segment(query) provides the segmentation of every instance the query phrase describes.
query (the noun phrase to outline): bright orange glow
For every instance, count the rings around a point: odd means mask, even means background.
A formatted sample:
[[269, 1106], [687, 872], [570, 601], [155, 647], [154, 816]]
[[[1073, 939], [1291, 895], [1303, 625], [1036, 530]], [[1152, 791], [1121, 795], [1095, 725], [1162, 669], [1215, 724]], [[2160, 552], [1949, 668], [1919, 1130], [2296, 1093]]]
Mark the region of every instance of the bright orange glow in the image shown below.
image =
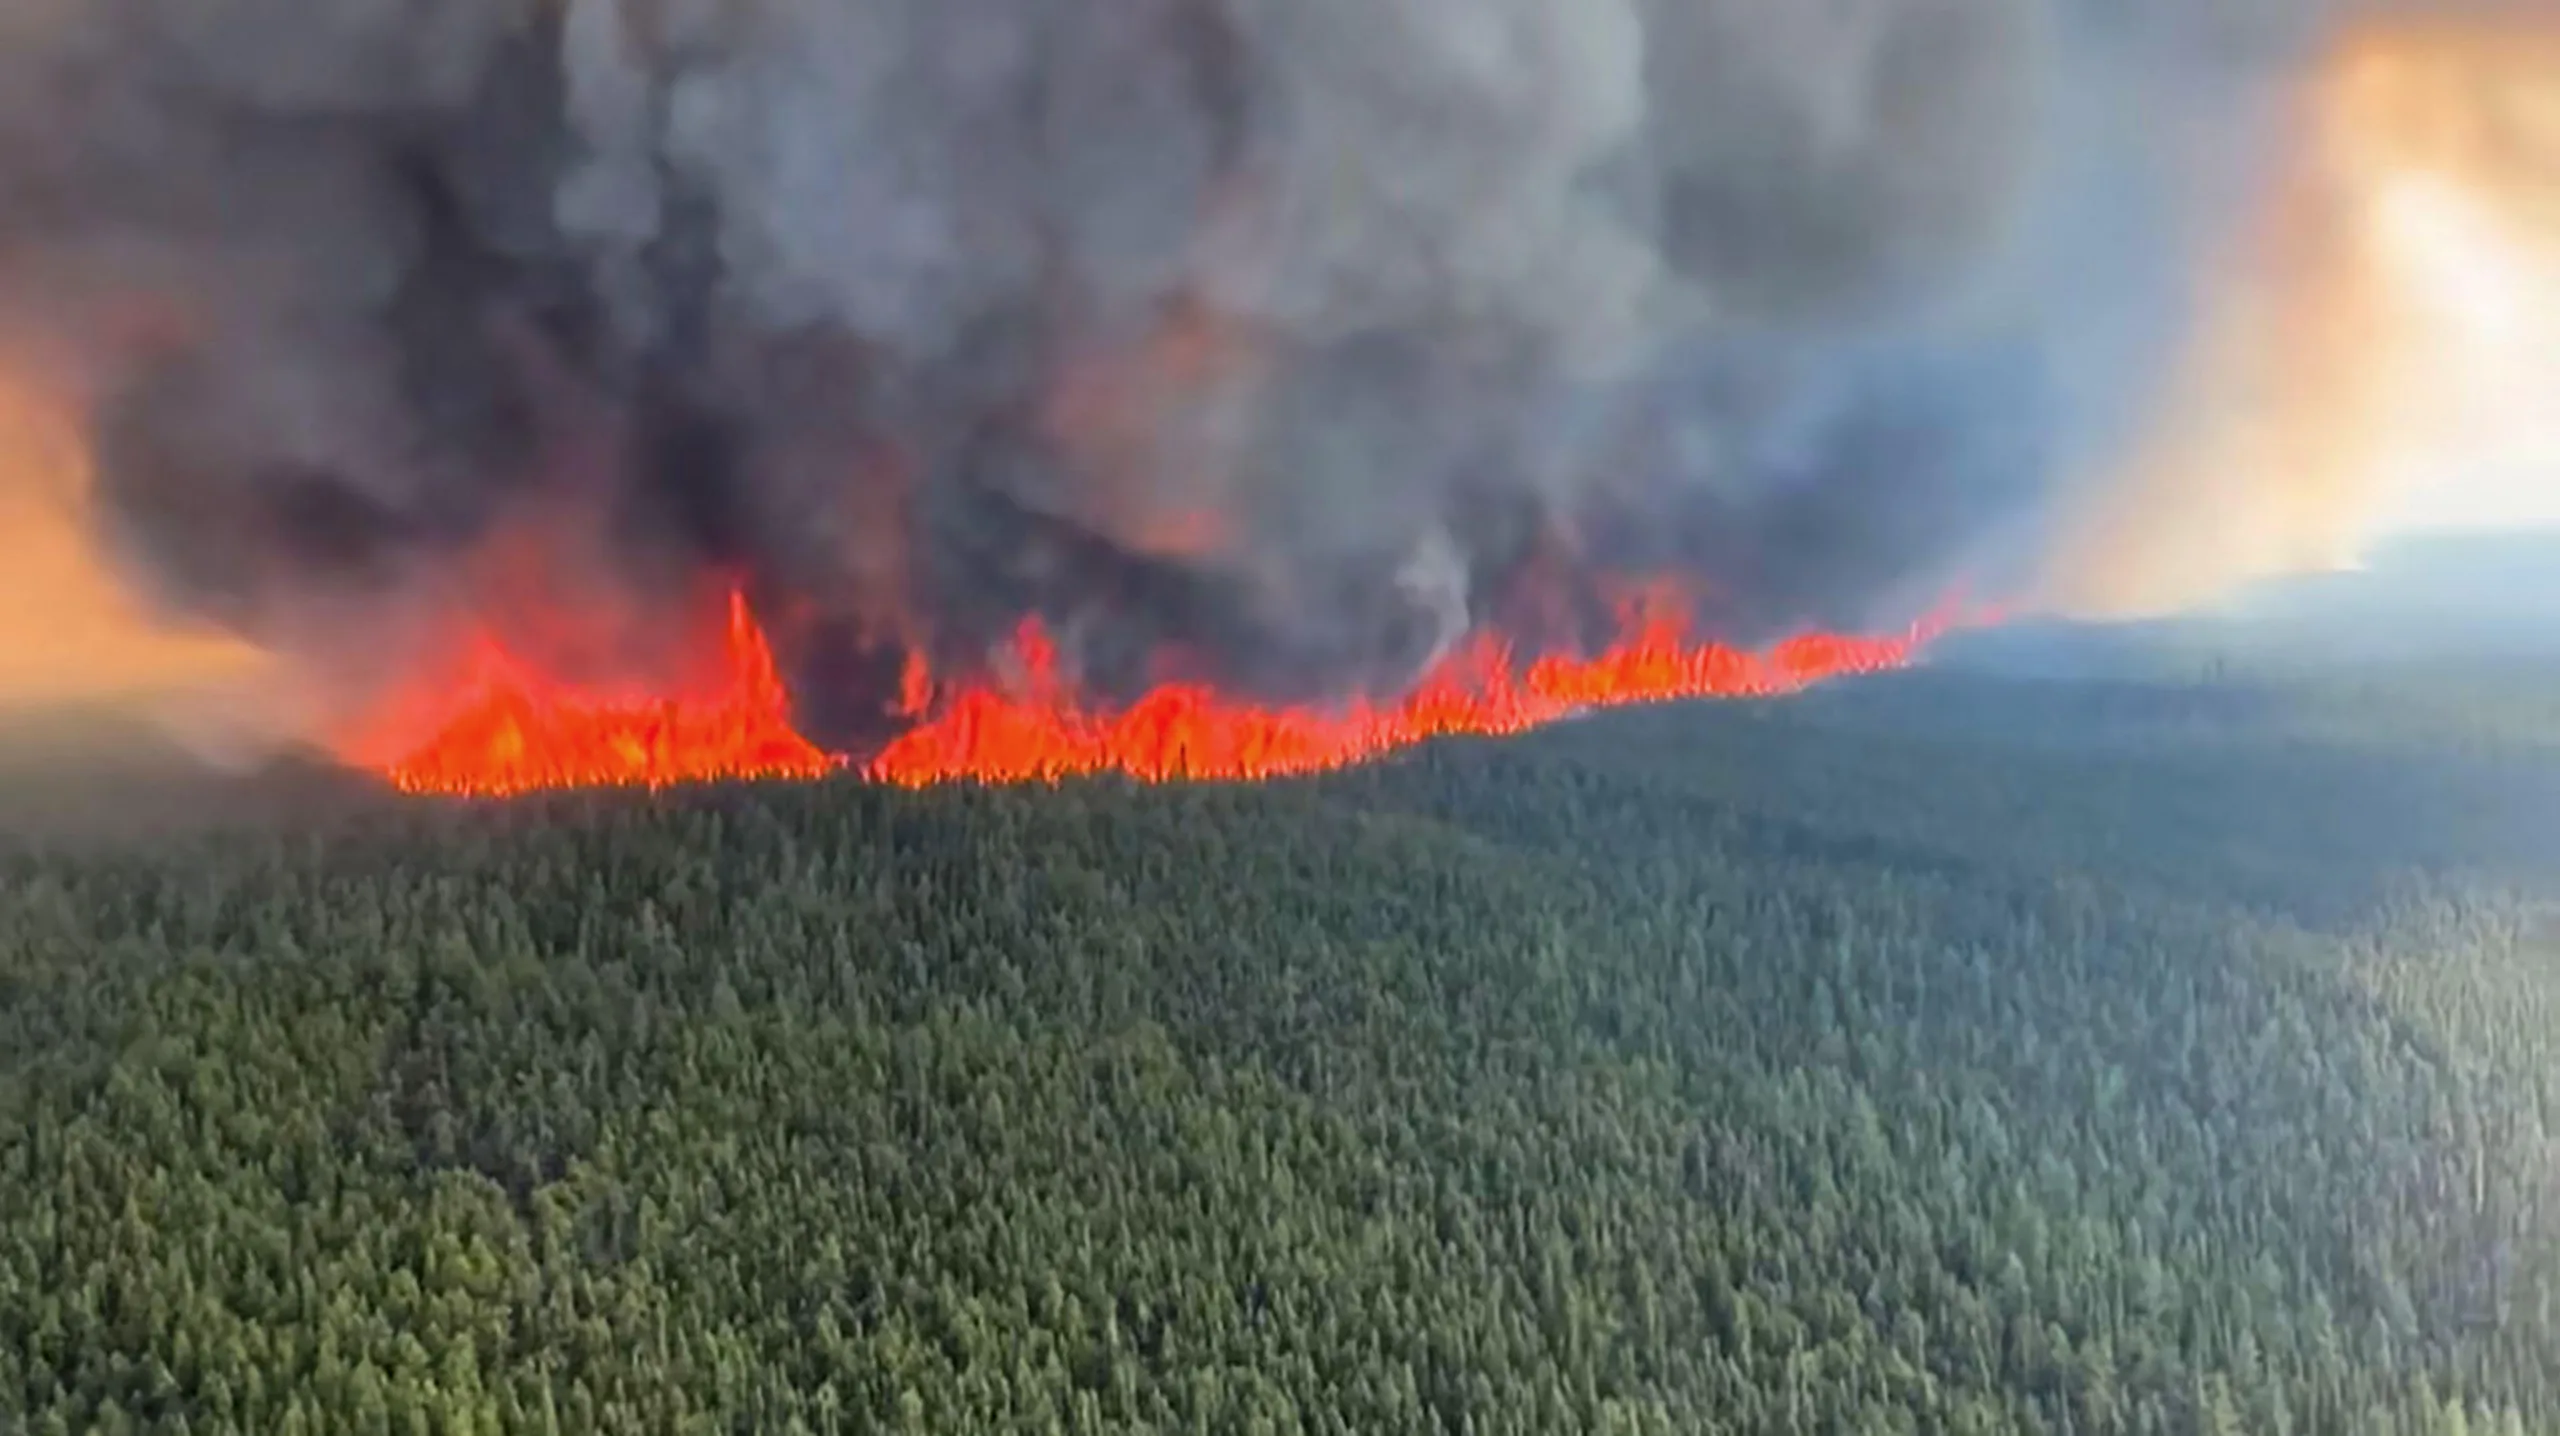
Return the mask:
[[[1827, 678], [1902, 666], [1929, 635], [1925, 628], [1900, 638], [1868, 639], [1813, 634], [1756, 654], [1698, 639], [1682, 616], [1660, 606], [1630, 607], [1618, 641], [1591, 658], [1549, 656], [1522, 665], [1500, 638], [1482, 634], [1456, 651], [1405, 697], [1385, 702], [1352, 701], [1334, 707], [1269, 708], [1238, 702], [1195, 684], [1163, 685], [1121, 712], [1092, 712], [1057, 680], [1055, 650], [1038, 627], [1027, 625], [1015, 644], [1027, 677], [1010, 693], [973, 685], [935, 703], [928, 720], [893, 743], [867, 769], [875, 780], [914, 786], [960, 780], [1022, 783], [1112, 770], [1150, 781], [1259, 779], [1345, 767], [1429, 739], [1451, 735], [1516, 733], [1591, 709], [1686, 698], [1767, 696], [1791, 692]], [[910, 695], [928, 685], [911, 669]]]
[[2377, 264], [2395, 276], [2411, 321], [2405, 328], [2408, 374], [2395, 441], [2378, 459], [2379, 518], [2383, 523], [2479, 525], [2560, 521], [2560, 420], [2546, 394], [2560, 347], [2560, 78], [2560, 24], [2546, 18], [2532, 24], [2417, 25], [2358, 37], [2332, 68], [2328, 107], [2343, 170], [2358, 178], [2367, 196], [2366, 233]]
[[[919, 722], [858, 771], [872, 780], [912, 787], [959, 781], [1021, 784], [1113, 771], [1150, 781], [1257, 779], [1340, 768], [1439, 736], [1514, 733], [1591, 709], [1684, 698], [1784, 695], [1824, 679], [1902, 666], [1938, 626], [1932, 622], [1896, 639], [1806, 635], [1757, 654], [1699, 639], [1675, 608], [1656, 601], [1628, 606], [1619, 640], [1595, 656], [1519, 661], [1499, 638], [1479, 635], [1401, 699], [1323, 707], [1260, 707], [1190, 684], [1164, 684], [1122, 710], [1087, 706], [1061, 677], [1056, 647], [1036, 624], [1025, 624], [1013, 645], [1019, 677], [1003, 687], [985, 681], [939, 686], [919, 660], [910, 661], [904, 699]], [[675, 699], [604, 696], [545, 677], [492, 639], [477, 641], [452, 714], [425, 744], [383, 770], [394, 785], [407, 792], [497, 796], [561, 787], [656, 786], [726, 778], [807, 778], [849, 766], [796, 734], [768, 645], [742, 599], [732, 599], [720, 683]]]
[[770, 651], [742, 596], [732, 596], [716, 678], [696, 691], [675, 696], [637, 697], [591, 690], [550, 678], [486, 635], [472, 644], [454, 712], [424, 743], [384, 773], [395, 786], [408, 792], [498, 796], [550, 788], [669, 785], [729, 778], [808, 778], [833, 770], [839, 763], [802, 738], [791, 725], [788, 698]]
[[2303, 149], [2236, 254], [2155, 432], [2056, 558], [2055, 597], [2066, 607], [2123, 613], [2175, 609], [2261, 575], [2349, 565], [2377, 534], [2404, 528], [2520, 525], [2560, 521], [2560, 411], [2546, 397], [2560, 343], [2560, 19], [2514, 15], [2369, 21], [2344, 32], [2299, 89]]
[[1076, 357], [1061, 368], [1041, 406], [1042, 428], [1066, 458], [1077, 480], [1066, 492], [1054, 496], [1086, 523], [1130, 550], [1167, 557], [1200, 558], [1228, 547], [1225, 515], [1234, 507], [1229, 492], [1251, 410], [1267, 377], [1265, 356], [1248, 324], [1192, 297], [1170, 304], [1150, 328], [1123, 345]]
[[261, 655], [244, 643], [166, 623], [126, 586], [89, 531], [90, 459], [75, 411], [25, 382], [15, 370], [0, 370], [0, 710], [199, 691], [271, 676]]

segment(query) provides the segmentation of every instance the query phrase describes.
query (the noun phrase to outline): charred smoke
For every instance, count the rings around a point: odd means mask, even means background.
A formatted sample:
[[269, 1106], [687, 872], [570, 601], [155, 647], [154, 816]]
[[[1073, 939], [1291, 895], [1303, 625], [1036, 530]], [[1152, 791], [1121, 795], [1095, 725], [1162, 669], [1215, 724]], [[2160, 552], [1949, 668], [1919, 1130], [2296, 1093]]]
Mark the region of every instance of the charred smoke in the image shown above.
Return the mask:
[[2230, 140], [2127, 142], [2198, 113], [2232, 117], [2326, 16], [2292, 4], [2135, 7], [2108, 0], [1124, 0], [1108, 5], [1025, 0], [37, 0], [0, 16], [0, 336], [68, 364], [91, 431], [101, 531], [159, 599], [364, 682], [456, 607], [512, 622], [481, 578], [493, 547], [530, 533], [535, 560], [645, 604], [736, 576], [773, 619], [807, 710], [835, 733], [878, 733], [909, 646], [964, 666], [1038, 614], [1091, 687], [1116, 694], [1174, 672], [1276, 697], [1394, 688], [1479, 622], [1571, 643], [1626, 580], [1672, 574], [1732, 636], [1903, 617], [1954, 575], [2026, 549], [2142, 393], [2187, 304], [2178, 257], [2220, 214], [2196, 169]]

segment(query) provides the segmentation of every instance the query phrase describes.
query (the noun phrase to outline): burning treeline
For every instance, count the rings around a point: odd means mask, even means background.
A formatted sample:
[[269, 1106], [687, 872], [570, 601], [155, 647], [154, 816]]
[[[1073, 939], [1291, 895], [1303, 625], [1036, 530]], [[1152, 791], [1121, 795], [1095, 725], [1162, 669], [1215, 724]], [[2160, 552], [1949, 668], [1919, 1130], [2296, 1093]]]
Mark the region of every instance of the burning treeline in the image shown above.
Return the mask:
[[[797, 772], [849, 753], [895, 778], [1094, 765], [1241, 774], [1325, 765], [1427, 732], [1512, 727], [1612, 699], [1780, 688], [1902, 658], [1908, 640], [1830, 640], [1828, 630], [1902, 633], [1961, 581], [2005, 594], [2071, 553], [2070, 577], [2180, 563], [2230, 508], [2323, 491], [2329, 468], [2157, 463], [2154, 411], [2213, 412], [2175, 383], [2228, 318], [2219, 285], [2291, 169], [2346, 122], [2320, 97], [2374, 53], [2515, 54], [2475, 37], [2532, 31], [2544, 8], [2475, 6], [2417, 25], [2396, 6], [1897, 0], [1819, 6], [1743, 0], [1029, 0], [32, 0], [0, 10], [0, 357], [70, 423], [94, 554], [164, 614], [279, 657], [317, 695], [330, 741], [420, 786], [470, 786], [474, 765], [534, 764], [490, 785], [658, 773], [669, 754], [743, 742], [726, 762]], [[2333, 395], [2369, 380], [2351, 334], [2303, 381]], [[536, 753], [566, 723], [585, 755], [564, 768]]]

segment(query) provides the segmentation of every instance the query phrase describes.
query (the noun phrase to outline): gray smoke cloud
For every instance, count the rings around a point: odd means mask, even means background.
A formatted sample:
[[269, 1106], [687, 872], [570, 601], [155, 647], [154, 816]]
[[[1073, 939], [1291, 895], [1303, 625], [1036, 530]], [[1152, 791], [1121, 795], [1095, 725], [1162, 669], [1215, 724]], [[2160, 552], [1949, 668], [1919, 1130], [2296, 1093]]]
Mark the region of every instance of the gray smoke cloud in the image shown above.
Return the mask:
[[1127, 687], [1170, 651], [1236, 687], [1282, 695], [1394, 687], [1474, 623], [1572, 629], [1618, 575], [1687, 574], [1731, 634], [1898, 617], [1968, 568], [1996, 579], [2139, 410], [2191, 307], [2192, 257], [2248, 188], [2251, 107], [2339, 6], [2024, 0], [210, 0], [21, 0], [0, 11], [0, 337], [59, 366], [88, 418], [102, 533], [162, 602], [357, 675], [391, 662], [420, 616], [492, 602], [472, 564], [501, 535], [534, 533], [543, 560], [647, 597], [708, 574], [744, 574], [785, 638], [805, 705], [858, 730], [906, 644], [966, 660], [1030, 612], [1046, 616], [1097, 689]]

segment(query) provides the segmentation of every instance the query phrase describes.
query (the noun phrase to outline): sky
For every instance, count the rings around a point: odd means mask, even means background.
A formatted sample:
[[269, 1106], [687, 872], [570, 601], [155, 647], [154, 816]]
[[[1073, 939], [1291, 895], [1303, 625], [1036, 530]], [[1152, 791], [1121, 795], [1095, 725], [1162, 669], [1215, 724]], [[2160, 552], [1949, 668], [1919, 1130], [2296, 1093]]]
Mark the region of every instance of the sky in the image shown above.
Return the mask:
[[2261, 210], [2217, 269], [2192, 350], [2111, 484], [2053, 556], [2053, 607], [2087, 615], [2156, 615], [2207, 602], [2250, 578], [2352, 567], [2377, 544], [2419, 532], [2560, 529], [2560, 409], [2549, 393], [2560, 362], [2560, 27], [2533, 16], [2458, 23], [2387, 19], [2341, 36], [2299, 92], [2297, 144], [2255, 200]]
[[2413, 442], [2389, 476], [2379, 526], [2385, 530], [2560, 527], [2560, 404], [2552, 401], [2551, 385], [2560, 377], [2560, 120], [2546, 107], [2541, 129], [2501, 149], [2482, 142], [2474, 159], [2429, 191], [2422, 180], [2379, 202], [2385, 250], [2419, 315], [2409, 339], [2435, 399], [2413, 426]]
[[2396, 502], [2377, 527], [2379, 533], [2392, 536], [2453, 531], [2549, 531], [2560, 537], [2560, 469], [2545, 467], [2538, 470], [2482, 473], [2444, 483]]

